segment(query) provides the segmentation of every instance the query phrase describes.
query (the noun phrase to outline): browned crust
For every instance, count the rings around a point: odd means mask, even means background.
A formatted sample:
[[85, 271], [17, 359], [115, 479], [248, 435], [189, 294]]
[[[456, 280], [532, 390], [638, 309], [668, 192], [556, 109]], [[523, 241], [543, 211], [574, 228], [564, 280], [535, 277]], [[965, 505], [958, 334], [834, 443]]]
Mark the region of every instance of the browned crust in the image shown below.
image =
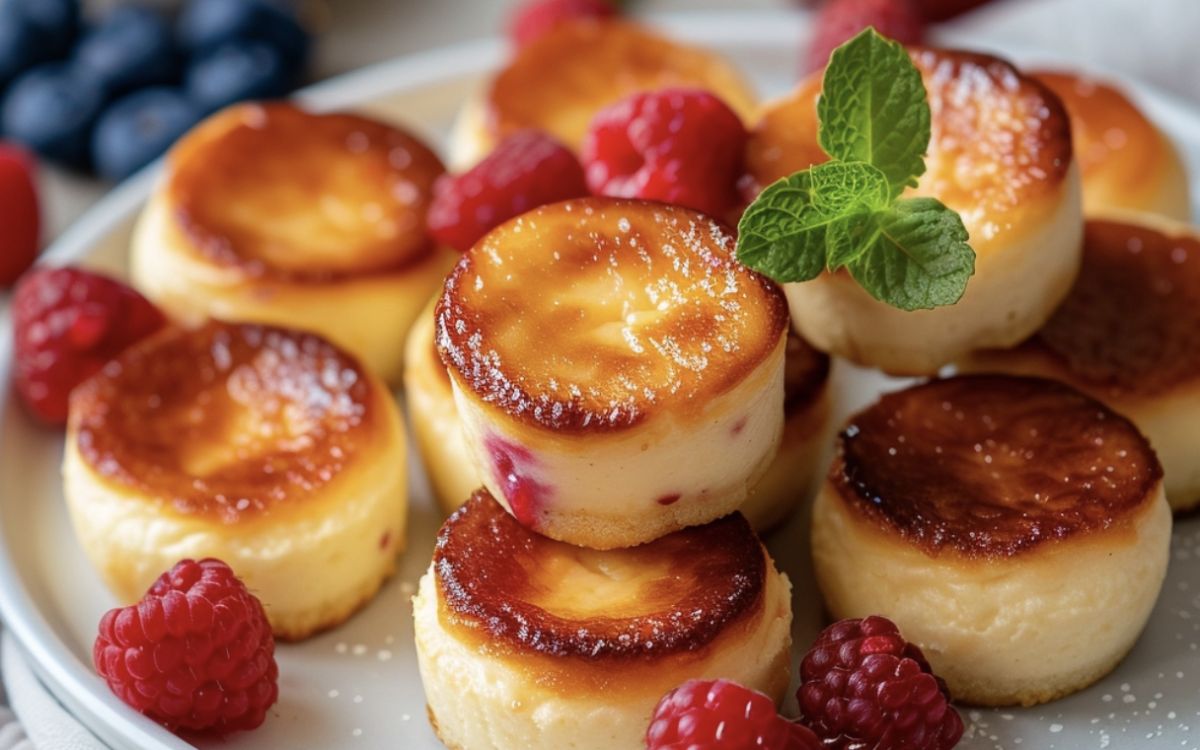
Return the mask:
[[[932, 109], [933, 131], [925, 173], [916, 192], [931, 195], [967, 215], [969, 228], [975, 213], [992, 218], [1022, 209], [1064, 182], [1072, 159], [1071, 131], [1066, 111], [1056, 94], [1043, 83], [1022, 74], [1003, 58], [972, 52], [917, 47], [909, 49], [913, 60], [922, 73]], [[747, 148], [748, 170], [760, 187], [828, 159], [817, 141], [816, 103], [821, 87], [821, 72], [802, 82], [792, 94], [769, 107], [752, 133]], [[975, 162], [980, 169], [968, 168]]]
[[1169, 235], [1149, 227], [1104, 220], [1091, 220], [1086, 223], [1082, 268], [1072, 290], [1047, 324], [1020, 349], [1049, 357], [1086, 388], [1106, 398], [1116, 398], [1157, 395], [1200, 380], [1200, 237], [1193, 235]]
[[[211, 322], [194, 331], [170, 328], [133, 346], [72, 392], [71, 429], [82, 460], [103, 479], [134, 489], [181, 514], [208, 517], [231, 525], [304, 501], [337, 479], [382, 422], [376, 393], [366, 372], [354, 358], [316, 335], [267, 326]], [[188, 448], [234, 437], [244, 443], [228, 447], [234, 454], [218, 468], [200, 477], [187, 469]], [[270, 429], [266, 434], [251, 435], [240, 430], [237, 419], [248, 414]]]
[[431, 706], [426, 703], [426, 711], [428, 720], [432, 730], [439, 741], [448, 748], [446, 750], [462, 750], [459, 746], [448, 743], [442, 735], [439, 723], [436, 715]]
[[505, 512], [486, 490], [480, 490], [446, 521], [439, 533], [434, 555], [434, 568], [440, 601], [451, 625], [485, 639], [490, 648], [554, 658], [621, 665], [660, 660], [670, 655], [697, 652], [762, 609], [767, 570], [762, 546], [744, 518], [736, 513], [706, 525], [679, 531], [642, 546], [608, 553], [648, 564], [668, 560], [672, 571], [669, 577], [654, 583], [654, 598], [665, 606], [636, 616], [574, 618], [557, 615], [531, 603], [537, 586], [550, 585], [538, 575], [539, 559], [564, 545], [528, 530]]
[[[170, 172], [166, 188], [171, 219], [190, 247], [209, 262], [252, 278], [269, 278], [300, 283], [325, 283], [402, 270], [426, 258], [436, 247], [426, 232], [425, 218], [435, 181], [445, 170], [437, 155], [416, 137], [403, 130], [372, 119], [348, 113], [315, 114], [288, 103], [239, 104], [207, 120], [175, 146], [169, 157]], [[315, 212], [323, 192], [335, 191], [344, 199], [369, 200], [378, 208], [379, 220], [397, 229], [392, 234], [343, 233], [338, 264], [325, 267], [281, 267], [270, 258], [286, 250], [286, 239], [273, 235], [268, 223], [246, 222], [240, 213], [230, 213], [239, 201], [254, 201], [270, 212], [271, 202], [310, 201]], [[355, 196], [340, 193], [347, 185], [342, 171], [356, 170]]]
[[1154, 489], [1162, 480], [1162, 470], [1151, 447], [1132, 423], [1095, 400], [1058, 382], [1036, 378], [978, 375], [937, 380], [887, 395], [852, 418], [838, 438], [836, 457], [828, 477], [849, 509], [933, 555], [949, 550], [967, 557], [1011, 557], [1069, 537], [1121, 527], [1131, 523], [1155, 496]]
[[753, 105], [741, 76], [723, 59], [713, 52], [670, 41], [637, 24], [618, 20], [589, 20], [563, 24], [518, 50], [510, 62], [494, 78], [487, 93], [485, 112], [487, 130], [498, 139], [524, 128], [534, 128], [546, 131], [571, 148], [578, 149], [593, 115], [602, 108], [636, 92], [674, 87], [697, 87], [713, 91], [739, 113], [747, 113]]
[[[789, 322], [786, 300], [779, 286], [739, 264], [733, 256], [734, 238], [724, 225], [700, 213], [673, 206], [633, 200], [593, 197], [540, 207], [493, 230], [465, 254], [448, 277], [435, 310], [437, 344], [442, 361], [459, 385], [518, 421], [560, 433], [609, 432], [637, 426], [655, 412], [670, 411], [679, 416], [701, 412], [713, 399], [743, 382], [776, 353]], [[623, 325], [616, 302], [591, 316], [586, 308], [595, 298], [558, 305], [559, 293], [586, 287], [630, 303], [636, 312], [648, 313], [653, 322], [637, 329], [638, 347], [612, 332]], [[610, 331], [609, 338], [596, 339], [599, 327]]]

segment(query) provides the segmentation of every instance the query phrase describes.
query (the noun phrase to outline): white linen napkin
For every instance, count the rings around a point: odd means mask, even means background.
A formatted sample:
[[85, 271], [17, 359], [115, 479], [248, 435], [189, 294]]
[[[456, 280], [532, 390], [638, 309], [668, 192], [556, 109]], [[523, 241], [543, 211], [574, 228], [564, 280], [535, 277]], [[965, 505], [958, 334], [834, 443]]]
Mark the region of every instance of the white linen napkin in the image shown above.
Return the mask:
[[11, 700], [11, 709], [0, 707], [0, 750], [106, 750], [106, 746], [98, 740], [64, 709], [35, 676], [26, 662], [26, 657], [6, 630], [0, 637], [0, 669], [3, 673], [3, 685], [7, 700]]

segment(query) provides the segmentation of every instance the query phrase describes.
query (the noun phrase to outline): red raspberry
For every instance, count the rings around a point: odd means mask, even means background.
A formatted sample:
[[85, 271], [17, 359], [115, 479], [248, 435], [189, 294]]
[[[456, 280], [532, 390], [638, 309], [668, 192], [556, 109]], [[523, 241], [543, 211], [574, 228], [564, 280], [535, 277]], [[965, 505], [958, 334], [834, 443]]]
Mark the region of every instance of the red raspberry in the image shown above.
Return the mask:
[[950, 704], [946, 684], [934, 675], [919, 648], [905, 641], [892, 621], [876, 616], [858, 620], [843, 620], [824, 630], [801, 662], [801, 685], [797, 694], [803, 720], [823, 739], [828, 750], [843, 750], [866, 747], [878, 750], [948, 750], [957, 744], [965, 730], [960, 716]]
[[742, 174], [747, 133], [740, 119], [723, 101], [707, 91], [687, 89], [669, 89], [635, 94], [601, 110], [592, 122], [581, 149], [589, 186], [594, 193], [619, 197], [657, 200], [694, 209], [719, 217], [739, 203], [737, 183]]
[[7, 144], [0, 144], [0, 227], [3, 231], [0, 235], [0, 286], [9, 287], [33, 262], [37, 256], [40, 234], [40, 221], [39, 206], [34, 176], [35, 166], [31, 157], [23, 150]]
[[463, 174], [442, 176], [437, 180], [427, 218], [428, 230], [439, 242], [464, 252], [486, 233], [503, 222], [545, 204], [588, 195], [582, 168], [572, 152], [546, 134], [533, 130], [524, 130], [507, 137], [481, 162]]
[[872, 26], [881, 34], [907, 45], [920, 43], [924, 37], [924, 22], [921, 12], [912, 0], [832, 0], [820, 9], [814, 25], [813, 35], [805, 61], [805, 72], [823, 69], [834, 49], [852, 38], [868, 26]]
[[523, 47], [562, 23], [579, 19], [592, 19], [616, 16], [617, 9], [611, 0], [530, 0], [516, 9], [510, 21], [509, 36], [516, 46]]
[[102, 617], [93, 651], [94, 666], [115, 694], [132, 707], [173, 731], [210, 731], [217, 734], [257, 728], [264, 720], [267, 709], [276, 702], [278, 670], [274, 655], [274, 639], [261, 603], [223, 562], [213, 558], [199, 561], [183, 560], [161, 576], [136, 605], [111, 610]]
[[646, 735], [647, 750], [822, 750], [818, 738], [809, 730], [778, 715], [773, 701], [765, 695], [727, 680], [705, 681], [692, 679], [664, 696], [657, 705]]
[[131, 344], [160, 328], [165, 322], [159, 310], [134, 290], [115, 280], [80, 269], [67, 267], [54, 269], [44, 268], [31, 271], [19, 283], [13, 298], [13, 319], [15, 338], [15, 384], [26, 405], [35, 416], [51, 426], [66, 422], [70, 391]]

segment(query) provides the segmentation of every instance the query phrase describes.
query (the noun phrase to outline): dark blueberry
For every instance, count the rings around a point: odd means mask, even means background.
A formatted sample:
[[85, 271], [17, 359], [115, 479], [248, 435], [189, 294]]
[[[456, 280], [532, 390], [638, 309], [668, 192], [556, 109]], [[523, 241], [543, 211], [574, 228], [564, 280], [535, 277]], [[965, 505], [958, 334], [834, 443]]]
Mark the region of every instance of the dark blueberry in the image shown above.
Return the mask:
[[309, 35], [298, 21], [293, 8], [283, 0], [191, 0], [181, 14], [178, 23], [178, 36], [184, 46], [193, 53], [210, 52], [227, 41], [251, 39], [265, 42], [275, 47], [293, 71], [301, 71], [307, 59], [310, 45]]
[[80, 12], [79, 0], [0, 0], [18, 11], [32, 30], [37, 31], [37, 42], [44, 59], [61, 59], [69, 54], [78, 32]]
[[153, 87], [135, 92], [120, 99], [103, 112], [96, 126], [92, 143], [94, 164], [101, 175], [112, 180], [122, 179], [149, 163], [162, 154], [182, 135], [198, 122], [203, 113], [177, 88]]
[[123, 6], [114, 10], [84, 36], [77, 48], [74, 58], [80, 72], [95, 79], [110, 97], [146, 86], [174, 82], [179, 74], [179, 62], [174, 46], [171, 28], [162, 15], [148, 8], [136, 6]]
[[271, 45], [256, 41], [233, 41], [225, 44], [195, 60], [186, 72], [185, 87], [190, 99], [206, 112], [211, 112], [236, 102], [251, 99], [269, 99], [284, 96], [292, 89], [294, 82], [291, 74], [278, 51]]
[[77, 74], [69, 63], [45, 63], [32, 69], [15, 80], [5, 97], [0, 115], [0, 127], [6, 137], [22, 143], [46, 158], [84, 169], [88, 163], [91, 129], [104, 104], [104, 96], [94, 80]]
[[38, 34], [28, 23], [11, 2], [7, 3], [0, 0], [0, 90], [24, 71], [41, 61], [41, 51], [37, 43]]

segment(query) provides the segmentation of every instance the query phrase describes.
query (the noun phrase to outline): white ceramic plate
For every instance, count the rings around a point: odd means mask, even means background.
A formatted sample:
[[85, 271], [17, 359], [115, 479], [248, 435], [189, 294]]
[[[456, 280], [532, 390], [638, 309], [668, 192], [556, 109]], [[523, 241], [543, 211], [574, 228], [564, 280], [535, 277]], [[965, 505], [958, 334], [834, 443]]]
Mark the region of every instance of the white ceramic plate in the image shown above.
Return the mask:
[[[60, 488], [61, 436], [33, 426], [12, 399], [0, 397], [0, 613], [53, 693], [112, 747], [157, 750], [193, 747], [129, 710], [112, 695], [90, 667], [91, 645], [101, 613], [115, 604], [85, 560], [71, 533]], [[297, 645], [280, 646], [280, 700], [261, 729], [199, 744], [204, 748], [399, 748], [429, 750], [440, 747], [427, 724], [412, 642], [409, 596], [430, 558], [434, 533], [440, 521], [419, 468], [414, 468], [408, 549], [398, 575], [366, 609], [338, 630]], [[1178, 524], [1169, 579], [1150, 625], [1132, 654], [1109, 679], [1078, 695], [1037, 709], [1006, 711], [963, 711], [969, 728], [962, 748], [1063, 748], [1196, 747], [1200, 736], [1200, 651], [1200, 519]], [[398, 120], [440, 143], [458, 106], [503, 56], [503, 44], [495, 40], [463, 45], [375, 66], [307, 90], [301, 97], [314, 107], [364, 109]], [[731, 57], [771, 96], [792, 85], [805, 28], [803, 16], [755, 13], [683, 15], [654, 20], [671, 34], [716, 48]], [[54, 263], [79, 262], [123, 274], [128, 231], [158, 172], [154, 166], [108, 196], [61, 238], [45, 259]], [[822, 612], [808, 569], [804, 513], [769, 541], [779, 561], [796, 583], [796, 640], [802, 650], [821, 626]], [[1131, 85], [1131, 92], [1186, 152], [1193, 175], [1200, 176], [1200, 113], [1165, 96]], [[838, 365], [839, 415], [868, 401], [890, 383], [878, 376]], [[8, 381], [12, 337], [6, 320], [0, 317], [0, 382]], [[1054, 58], [1004, 50], [1022, 62], [1054, 62]], [[986, 42], [950, 37], [948, 43], [987, 48]]]

